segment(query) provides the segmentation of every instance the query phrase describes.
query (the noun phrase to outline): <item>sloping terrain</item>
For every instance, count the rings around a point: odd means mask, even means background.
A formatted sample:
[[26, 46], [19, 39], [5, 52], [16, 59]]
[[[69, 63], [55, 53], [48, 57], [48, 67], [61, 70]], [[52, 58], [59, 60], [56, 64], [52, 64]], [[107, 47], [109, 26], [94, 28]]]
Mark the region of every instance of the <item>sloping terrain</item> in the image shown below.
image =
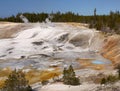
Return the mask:
[[21, 23], [17, 23], [5, 22], [0, 22], [0, 39], [12, 38], [15, 33], [16, 35], [16, 33], [28, 28], [32, 27], [32, 24], [26, 25]]
[[103, 48], [101, 52], [104, 57], [109, 59], [114, 63], [112, 64], [116, 65], [120, 63], [120, 36], [118, 35], [114, 35], [110, 36], [106, 39], [105, 39]]
[[[116, 71], [113, 70], [111, 61], [116, 64], [118, 62], [119, 58], [119, 36], [111, 36], [105, 37], [101, 32], [97, 31], [94, 29], [89, 29], [86, 24], [74, 23], [53, 23], [49, 22], [45, 23], [7, 23], [1, 22], [0, 25], [0, 82], [4, 81], [11, 71], [11, 70], [16, 69], [22, 69], [25, 73], [26, 71], [26, 78], [27, 78], [34, 89], [37, 89], [37, 91], [74, 91], [72, 90], [80, 91], [90, 91], [90, 90], [95, 91], [100, 85], [95, 83], [98, 83], [100, 79], [99, 76], [100, 74], [104, 75], [114, 73], [116, 74]], [[82, 85], [78, 86], [72, 86], [70, 87], [61, 83], [55, 83], [41, 87], [41, 84], [37, 84], [38, 83], [43, 80], [51, 80], [54, 76], [56, 74], [61, 77], [61, 74], [64, 67], [68, 67], [69, 65], [73, 66], [78, 77], [81, 79]], [[58, 89], [53, 87], [57, 86], [58, 88], [62, 86], [64, 88]], [[36, 82], [37, 85], [32, 84]], [[88, 90], [88, 88], [92, 89]]]
[[[95, 60], [99, 61], [96, 63], [105, 64], [109, 64], [109, 60], [105, 59], [98, 53], [99, 51], [102, 47], [104, 39], [104, 36], [99, 32], [93, 29], [88, 29], [85, 24], [71, 23], [27, 23], [23, 24], [11, 23], [5, 23], [1, 24], [1, 28], [4, 28], [1, 31], [5, 37], [1, 37], [0, 44], [0, 55], [1, 63], [4, 65], [0, 65], [1, 68], [8, 67], [16, 68], [17, 67], [19, 68], [30, 65], [33, 65], [38, 68], [38, 65], [40, 65], [47, 68], [50, 61], [52, 66], [56, 65], [61, 67], [65, 65], [66, 64], [68, 65], [72, 63], [76, 68], [80, 68], [80, 66], [78, 66], [84, 62], [75, 61], [78, 59], [92, 59], [89, 63], [88, 67], [92, 63], [94, 64], [97, 61], [91, 62]], [[5, 34], [8, 33], [8, 35]], [[9, 37], [9, 38], [6, 37], [10, 36]]]

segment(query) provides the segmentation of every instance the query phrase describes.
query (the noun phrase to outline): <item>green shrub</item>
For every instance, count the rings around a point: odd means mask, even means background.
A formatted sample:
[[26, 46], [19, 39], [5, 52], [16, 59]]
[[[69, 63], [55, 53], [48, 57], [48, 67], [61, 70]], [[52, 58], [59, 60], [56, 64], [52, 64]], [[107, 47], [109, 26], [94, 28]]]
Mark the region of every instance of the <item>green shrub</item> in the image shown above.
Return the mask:
[[120, 64], [119, 64], [115, 67], [117, 69], [119, 80], [120, 78]]
[[74, 70], [71, 64], [68, 69], [64, 68], [63, 75], [63, 80], [64, 84], [71, 85], [79, 85], [80, 83], [79, 78], [76, 77]]
[[28, 83], [28, 82], [25, 77], [25, 74], [21, 71], [20, 70], [18, 71], [14, 70], [9, 76], [7, 80], [6, 79], [5, 84], [3, 88], [2, 87], [2, 91], [32, 91], [32, 89]]
[[46, 85], [50, 82], [48, 80], [44, 80], [40, 83], [42, 83], [42, 85]]
[[106, 84], [113, 83], [119, 80], [117, 76], [110, 75], [106, 77], [101, 79], [101, 84]]
[[107, 82], [105, 78], [102, 78], [101, 83], [102, 84], [106, 84]]

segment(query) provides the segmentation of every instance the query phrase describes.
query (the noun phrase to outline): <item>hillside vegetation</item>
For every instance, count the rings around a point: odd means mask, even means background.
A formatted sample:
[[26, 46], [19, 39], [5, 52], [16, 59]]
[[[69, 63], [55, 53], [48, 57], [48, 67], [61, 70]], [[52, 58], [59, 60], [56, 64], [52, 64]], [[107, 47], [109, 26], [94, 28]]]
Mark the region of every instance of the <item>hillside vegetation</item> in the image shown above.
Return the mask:
[[55, 12], [57, 13], [51, 12], [50, 14], [46, 13], [42, 12], [44, 13], [18, 13], [17, 15], [13, 15], [9, 17], [4, 18], [0, 18], [0, 21], [18, 22], [22, 22], [22, 20], [20, 18], [21, 15], [25, 16], [29, 21], [30, 22], [41, 22], [45, 21], [46, 18], [50, 16], [51, 16], [50, 18], [52, 22], [71, 22], [86, 23], [90, 25], [89, 27], [92, 28], [96, 28], [98, 30], [105, 32], [114, 33], [112, 32], [119, 34], [120, 34], [120, 12], [118, 11], [114, 12], [110, 11], [111, 12], [107, 15], [97, 15], [97, 10], [95, 9], [93, 13], [93, 15], [89, 15], [85, 16], [73, 13], [74, 12], [65, 12], [67, 13]]

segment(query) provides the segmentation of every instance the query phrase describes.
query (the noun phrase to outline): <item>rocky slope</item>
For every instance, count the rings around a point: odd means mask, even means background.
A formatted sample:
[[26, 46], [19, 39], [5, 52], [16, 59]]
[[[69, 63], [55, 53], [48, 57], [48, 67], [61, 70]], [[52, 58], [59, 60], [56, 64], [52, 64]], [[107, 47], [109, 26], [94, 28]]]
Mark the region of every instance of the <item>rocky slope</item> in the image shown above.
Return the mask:
[[116, 65], [120, 63], [120, 36], [118, 35], [114, 35], [107, 37], [104, 41], [104, 45], [101, 51], [101, 53], [105, 58], [109, 59], [114, 63], [112, 64]]

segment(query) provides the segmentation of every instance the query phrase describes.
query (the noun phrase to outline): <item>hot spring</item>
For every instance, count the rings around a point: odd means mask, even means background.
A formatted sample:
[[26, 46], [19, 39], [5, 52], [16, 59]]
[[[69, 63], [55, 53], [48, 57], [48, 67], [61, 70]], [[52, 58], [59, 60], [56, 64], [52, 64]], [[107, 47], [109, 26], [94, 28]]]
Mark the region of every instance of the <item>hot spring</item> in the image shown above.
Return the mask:
[[[107, 66], [109, 66], [109, 60], [106, 59], [102, 57], [99, 53], [99, 51], [102, 47], [104, 39], [104, 36], [99, 32], [93, 29], [88, 29], [84, 24], [76, 23], [51, 23], [48, 18], [46, 21], [47, 22], [39, 23], [33, 23], [33, 24], [28, 22], [25, 17], [21, 16], [21, 17], [25, 23], [25, 26], [27, 26], [31, 24], [32, 28], [31, 27], [27, 29], [21, 31], [15, 34], [13, 38], [3, 39], [0, 40], [0, 59], [6, 61], [0, 61], [1, 63], [0, 68], [8, 67], [15, 68], [32, 67], [38, 69], [46, 69], [50, 67], [52, 63], [53, 64], [57, 66], [56, 67], [62, 68], [66, 65], [72, 65], [76, 68], [80, 68], [81, 66], [81, 64], [75, 60], [78, 59], [94, 59], [96, 60], [91, 62], [94, 64], [101, 64]], [[102, 60], [103, 61], [100, 61], [98, 60]]]

